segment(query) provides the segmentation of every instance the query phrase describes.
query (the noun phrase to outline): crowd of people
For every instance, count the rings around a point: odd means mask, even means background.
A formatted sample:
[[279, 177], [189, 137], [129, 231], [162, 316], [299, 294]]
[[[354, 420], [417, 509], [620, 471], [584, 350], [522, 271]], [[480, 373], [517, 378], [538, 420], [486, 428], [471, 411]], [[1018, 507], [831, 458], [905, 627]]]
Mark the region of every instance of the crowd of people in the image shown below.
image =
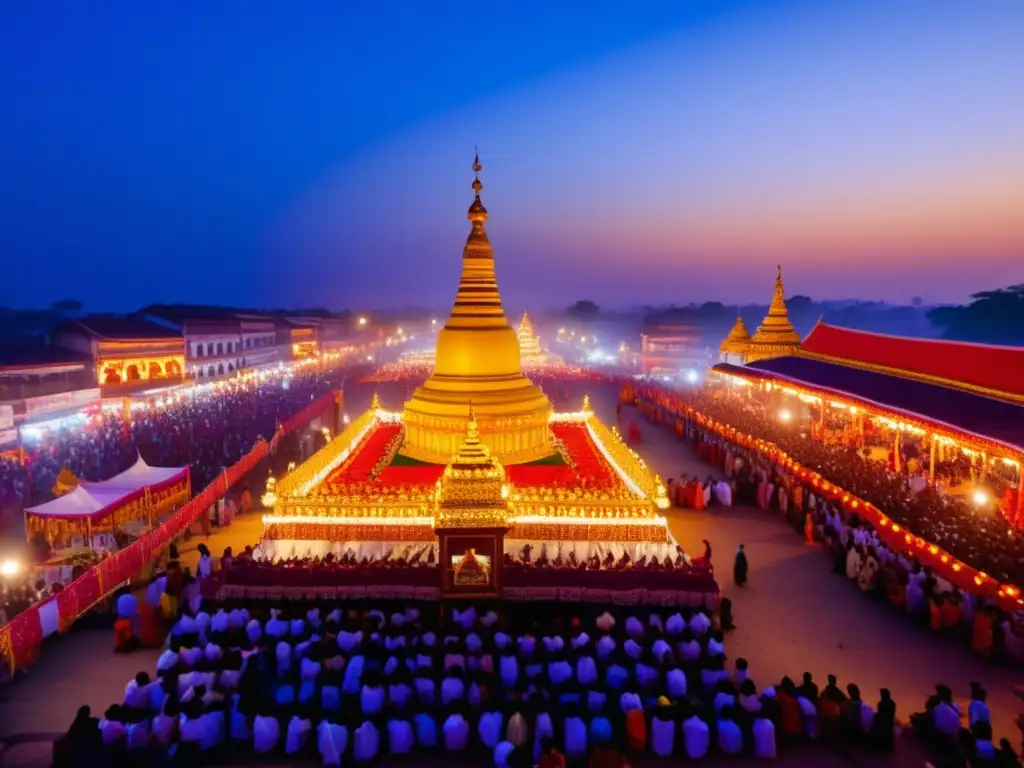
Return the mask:
[[[675, 496], [679, 505], [700, 508], [711, 503], [727, 504], [736, 503], [777, 510], [810, 542], [824, 542], [831, 551], [836, 570], [855, 582], [864, 593], [888, 600], [894, 607], [928, 624], [934, 631], [966, 636], [975, 652], [983, 658], [1024, 660], [1024, 612], [1006, 613], [993, 601], [963, 591], [907, 555], [890, 549], [866, 520], [821, 496], [811, 487], [758, 452], [726, 440], [714, 430], [702, 428], [694, 419], [683, 424], [684, 436], [694, 444], [696, 451], [723, 470], [726, 480], [682, 478]], [[861, 477], [857, 489], [881, 489], [887, 485], [867, 479], [871, 473], [886, 471], [855, 457], [850, 459], [864, 464], [856, 471], [831, 473], [840, 463], [830, 447], [807, 443], [803, 456], [821, 455], [821, 464], [807, 463], [847, 490], [840, 477]], [[711, 409], [713, 418], [748, 429], [765, 422], [745, 403], [706, 396], [693, 407]], [[882, 506], [882, 496], [873, 502], [896, 520], [902, 520], [894, 511], [902, 506], [917, 509], [913, 496], [895, 482], [891, 487], [892, 506]], [[985, 540], [984, 527], [978, 537]]]
[[[873, 707], [854, 683], [841, 687], [831, 674], [820, 688], [811, 672], [767, 684], [744, 659], [727, 660], [719, 616], [704, 610], [607, 610], [594, 606], [561, 604], [518, 610], [515, 604], [449, 609], [442, 623], [434, 606], [295, 604], [266, 610], [263, 603], [228, 602], [209, 606], [184, 603], [153, 675], [144, 670], [126, 684], [124, 697], [97, 718], [84, 706], [67, 734], [56, 746], [56, 765], [220, 762], [228, 758], [262, 761], [278, 757], [319, 760], [326, 765], [369, 761], [381, 755], [413, 755], [420, 765], [432, 764], [431, 755], [473, 754], [497, 766], [624, 766], [632, 753], [700, 759], [711, 752], [774, 758], [780, 745], [820, 739], [880, 753], [892, 751], [899, 724], [895, 703], [884, 689]], [[941, 697], [912, 722], [928, 739], [951, 740], [969, 756], [991, 756], [990, 766], [1020, 766], [1009, 744], [993, 745], [983, 691], [975, 689], [966, 721], [957, 713], [955, 730], [946, 710], [953, 702]]]
[[[656, 388], [643, 389], [639, 393], [642, 398], [658, 404], [674, 414], [691, 407], [704, 415], [775, 444], [798, 462], [850, 493], [872, 504], [910, 532], [945, 550], [955, 557], [1003, 583], [1024, 584], [1024, 534], [1016, 530], [995, 510], [978, 508], [968, 496], [942, 493], [927, 485], [914, 491], [910, 486], [909, 462], [889, 463], [868, 458], [863, 447], [847, 443], [830, 443], [812, 439], [799, 423], [780, 421], [766, 398], [748, 388], [730, 393], [724, 388], [707, 387], [672, 393]], [[952, 477], [965, 469], [963, 462], [950, 456], [947, 467]]]
[[90, 481], [104, 480], [130, 467], [139, 455], [152, 466], [191, 466], [193, 488], [202, 489], [225, 467], [240, 459], [260, 438], [270, 439], [278, 424], [336, 386], [338, 381], [327, 372], [312, 369], [281, 376], [229, 380], [217, 387], [193, 391], [180, 398], [167, 398], [162, 405], [133, 411], [131, 423], [126, 423], [121, 412], [96, 414], [86, 426], [50, 430], [37, 441], [24, 445], [24, 459], [11, 455], [0, 466], [0, 504], [29, 506], [49, 500], [61, 469], [66, 467], [78, 478]]

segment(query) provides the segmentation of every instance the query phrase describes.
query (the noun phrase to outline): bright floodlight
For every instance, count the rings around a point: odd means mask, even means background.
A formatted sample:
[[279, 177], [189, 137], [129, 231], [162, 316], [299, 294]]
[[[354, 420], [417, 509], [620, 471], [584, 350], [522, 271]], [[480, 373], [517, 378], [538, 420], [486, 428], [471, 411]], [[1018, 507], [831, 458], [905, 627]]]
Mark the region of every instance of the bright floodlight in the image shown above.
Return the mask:
[[0, 576], [7, 578], [15, 577], [21, 569], [21, 566], [19, 562], [13, 559], [5, 559], [0, 565]]
[[974, 504], [978, 506], [983, 506], [989, 502], [989, 494], [983, 489], [979, 488], [972, 491], [971, 497]]
[[694, 370], [688, 370], [686, 373], [686, 378], [688, 382], [692, 383], [696, 383], [698, 380], [698, 373]]
[[365, 317], [359, 317], [358, 320], [358, 325], [363, 326], [364, 326], [368, 323], [368, 319]]
[[789, 422], [792, 418], [792, 413], [787, 409], [782, 409], [779, 413], [779, 419], [783, 422]]

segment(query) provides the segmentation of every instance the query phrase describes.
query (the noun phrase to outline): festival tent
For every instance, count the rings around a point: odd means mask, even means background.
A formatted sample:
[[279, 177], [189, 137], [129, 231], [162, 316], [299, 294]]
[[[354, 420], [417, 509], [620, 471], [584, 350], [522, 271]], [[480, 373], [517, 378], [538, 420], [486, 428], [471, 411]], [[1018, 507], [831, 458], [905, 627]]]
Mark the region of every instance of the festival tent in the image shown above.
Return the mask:
[[96, 526], [113, 528], [135, 520], [145, 520], [151, 523], [154, 516], [172, 508], [176, 504], [187, 500], [189, 492], [189, 467], [151, 467], [139, 456], [133, 466], [107, 480], [96, 482], [82, 482], [70, 492], [49, 502], [26, 509], [26, 529], [29, 539], [41, 530], [52, 546], [56, 539], [71, 539], [81, 535], [89, 542]]

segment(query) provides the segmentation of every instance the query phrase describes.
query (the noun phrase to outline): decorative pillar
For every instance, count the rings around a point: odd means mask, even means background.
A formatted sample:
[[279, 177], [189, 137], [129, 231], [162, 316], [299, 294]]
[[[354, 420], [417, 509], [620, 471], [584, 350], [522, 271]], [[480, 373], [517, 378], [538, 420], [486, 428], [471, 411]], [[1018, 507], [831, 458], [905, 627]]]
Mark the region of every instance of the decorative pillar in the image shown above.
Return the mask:
[[934, 486], [935, 482], [935, 468], [937, 444], [935, 433], [931, 433], [931, 441], [929, 463], [929, 484]]
[[901, 452], [901, 433], [897, 425], [895, 430], [894, 445], [894, 468], [895, 472], [900, 473], [902, 470], [902, 464], [900, 452]]
[[826, 441], [826, 401], [822, 397], [821, 402], [820, 416], [821, 438], [823, 445]]
[[988, 462], [987, 452], [982, 451], [981, 456], [980, 482], [984, 482], [987, 476]]

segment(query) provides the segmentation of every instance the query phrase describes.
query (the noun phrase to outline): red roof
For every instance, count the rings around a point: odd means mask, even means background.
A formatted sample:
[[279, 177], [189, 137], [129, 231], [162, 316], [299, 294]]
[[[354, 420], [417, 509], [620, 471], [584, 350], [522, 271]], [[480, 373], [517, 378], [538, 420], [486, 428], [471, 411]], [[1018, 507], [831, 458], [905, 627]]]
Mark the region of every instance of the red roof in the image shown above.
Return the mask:
[[894, 336], [837, 327], [819, 322], [801, 345], [801, 353], [827, 358], [856, 367], [869, 368], [969, 389], [980, 389], [990, 394], [1005, 394], [1024, 398], [1024, 347], [995, 346], [942, 340]]

